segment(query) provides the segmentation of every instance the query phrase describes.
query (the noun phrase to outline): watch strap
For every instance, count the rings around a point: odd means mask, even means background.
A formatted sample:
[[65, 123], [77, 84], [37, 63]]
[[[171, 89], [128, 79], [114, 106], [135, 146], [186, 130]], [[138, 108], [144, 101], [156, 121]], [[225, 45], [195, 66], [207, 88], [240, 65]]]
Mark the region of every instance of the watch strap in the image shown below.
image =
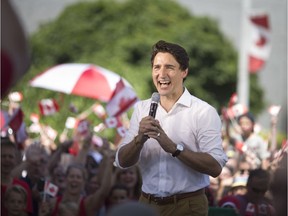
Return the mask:
[[178, 148], [172, 155], [173, 157], [177, 157], [181, 152]]

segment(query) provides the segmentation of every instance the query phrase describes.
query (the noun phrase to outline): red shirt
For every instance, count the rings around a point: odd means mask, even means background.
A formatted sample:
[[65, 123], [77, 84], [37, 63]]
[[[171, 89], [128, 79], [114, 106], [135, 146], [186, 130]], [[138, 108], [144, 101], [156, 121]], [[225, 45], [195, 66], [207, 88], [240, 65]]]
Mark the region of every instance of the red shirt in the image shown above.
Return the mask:
[[[86, 212], [84, 202], [85, 197], [82, 197], [82, 198], [80, 202], [78, 215], [81, 216], [86, 216]], [[59, 205], [62, 200], [62, 196], [58, 196], [57, 199], [55, 206], [52, 213], [52, 216], [57, 216], [58, 214], [59, 209]]]

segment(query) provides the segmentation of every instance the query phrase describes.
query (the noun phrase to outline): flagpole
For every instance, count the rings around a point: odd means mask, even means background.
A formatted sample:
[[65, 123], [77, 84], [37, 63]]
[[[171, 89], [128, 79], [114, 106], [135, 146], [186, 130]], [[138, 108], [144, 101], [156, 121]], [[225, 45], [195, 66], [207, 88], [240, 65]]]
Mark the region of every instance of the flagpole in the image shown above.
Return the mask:
[[249, 28], [248, 12], [249, 12], [251, 5], [251, 4], [250, 0], [241, 0], [242, 7], [241, 16], [241, 35], [239, 51], [240, 50], [238, 61], [238, 66], [237, 93], [239, 101], [239, 103], [245, 105], [249, 110], [249, 95], [250, 91], [249, 86], [249, 81], [248, 60], [248, 48]]

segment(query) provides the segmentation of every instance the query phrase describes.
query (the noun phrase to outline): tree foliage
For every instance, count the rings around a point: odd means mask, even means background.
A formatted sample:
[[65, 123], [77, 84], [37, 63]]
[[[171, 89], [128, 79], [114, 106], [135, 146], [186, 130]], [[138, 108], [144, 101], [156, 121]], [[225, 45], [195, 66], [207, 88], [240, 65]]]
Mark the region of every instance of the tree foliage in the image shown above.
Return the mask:
[[[64, 63], [93, 63], [114, 71], [127, 79], [134, 87], [140, 99], [149, 98], [155, 90], [151, 78], [150, 54], [152, 45], [160, 39], [181, 44], [188, 51], [190, 59], [189, 74], [185, 84], [192, 94], [212, 104], [219, 112], [222, 106], [226, 106], [230, 96], [236, 91], [237, 67], [237, 54], [231, 43], [219, 29], [217, 22], [207, 17], [197, 17], [174, 1], [167, 0], [115, 1], [99, 0], [79, 3], [67, 7], [59, 17], [53, 21], [42, 25], [39, 30], [31, 37], [32, 65], [29, 72], [15, 88], [22, 91], [27, 99], [23, 102], [24, 110], [29, 113], [38, 112], [37, 103], [41, 98], [60, 97], [58, 93], [47, 90], [31, 88], [27, 85], [28, 81], [37, 74], [54, 65]], [[67, 116], [72, 115], [67, 108], [71, 101], [82, 110], [87, 109], [94, 101], [90, 99], [75, 96], [66, 95], [62, 97], [62, 111], [55, 116], [42, 119], [60, 131], [63, 127]], [[257, 77], [253, 77], [251, 84], [251, 109], [255, 114], [263, 108], [263, 93], [257, 81]]]

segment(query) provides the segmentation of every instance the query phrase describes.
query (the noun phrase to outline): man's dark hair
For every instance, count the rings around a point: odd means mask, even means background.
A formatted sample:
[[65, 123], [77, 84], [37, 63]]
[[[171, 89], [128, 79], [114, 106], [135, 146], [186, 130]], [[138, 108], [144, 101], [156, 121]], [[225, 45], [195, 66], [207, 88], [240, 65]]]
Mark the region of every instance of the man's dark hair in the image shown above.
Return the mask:
[[161, 40], [154, 45], [153, 45], [152, 49], [151, 62], [151, 66], [153, 66], [154, 59], [157, 54], [157, 53], [162, 52], [169, 53], [174, 56], [174, 57], [176, 60], [180, 65], [180, 69], [182, 70], [186, 70], [189, 66], [189, 57], [185, 49], [179, 45], [171, 43]]
[[249, 172], [248, 183], [250, 183], [251, 182], [253, 178], [257, 178], [266, 179], [264, 180], [270, 181], [270, 173], [268, 171], [261, 168], [257, 168], [257, 169], [252, 170]]
[[249, 118], [252, 123], [254, 124], [255, 123], [255, 119], [253, 114], [250, 112], [246, 112], [248, 113], [245, 113], [241, 115], [237, 118], [238, 123], [239, 123], [241, 118], [244, 117], [245, 117]]

